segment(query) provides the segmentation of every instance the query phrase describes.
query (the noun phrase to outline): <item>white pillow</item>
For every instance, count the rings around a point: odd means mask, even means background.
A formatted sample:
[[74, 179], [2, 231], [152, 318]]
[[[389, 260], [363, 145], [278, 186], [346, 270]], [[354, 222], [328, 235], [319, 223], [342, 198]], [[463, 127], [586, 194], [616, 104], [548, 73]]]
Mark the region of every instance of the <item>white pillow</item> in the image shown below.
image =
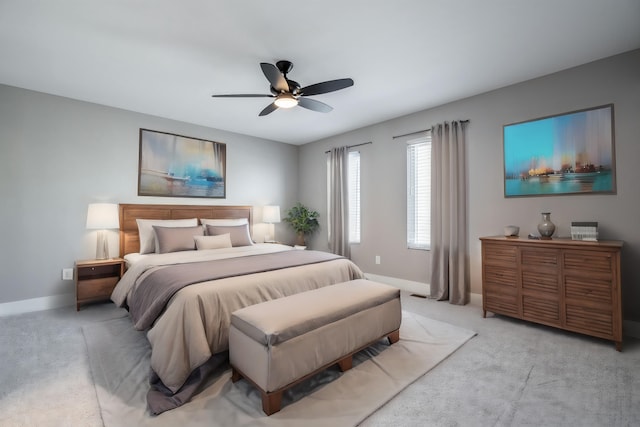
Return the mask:
[[191, 219], [167, 220], [157, 220], [137, 219], [136, 221], [138, 226], [140, 242], [140, 254], [156, 253], [156, 242], [155, 233], [152, 227], [155, 225], [167, 227], [189, 227], [198, 226], [198, 221], [196, 217]]
[[230, 235], [229, 233], [225, 234], [210, 236], [194, 236], [196, 246], [197, 250], [210, 249], [231, 248], [232, 246]]

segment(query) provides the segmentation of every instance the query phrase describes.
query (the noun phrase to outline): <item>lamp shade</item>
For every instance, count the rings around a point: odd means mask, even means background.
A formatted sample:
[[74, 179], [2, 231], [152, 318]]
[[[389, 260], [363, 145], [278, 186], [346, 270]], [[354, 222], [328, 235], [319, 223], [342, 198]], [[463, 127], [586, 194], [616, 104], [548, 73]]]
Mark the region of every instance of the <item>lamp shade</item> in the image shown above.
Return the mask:
[[278, 206], [264, 206], [263, 209], [263, 222], [266, 223], [279, 223], [280, 221], [280, 207]]
[[102, 230], [119, 228], [119, 218], [118, 205], [109, 203], [93, 203], [88, 206], [86, 229], [98, 229]]

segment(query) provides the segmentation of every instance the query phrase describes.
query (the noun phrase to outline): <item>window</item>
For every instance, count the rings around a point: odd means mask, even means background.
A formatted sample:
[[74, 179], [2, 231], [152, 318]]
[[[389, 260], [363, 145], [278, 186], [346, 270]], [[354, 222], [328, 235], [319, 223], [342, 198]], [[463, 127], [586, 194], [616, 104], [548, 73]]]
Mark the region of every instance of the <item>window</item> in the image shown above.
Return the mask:
[[428, 250], [430, 247], [431, 187], [431, 135], [407, 141], [407, 248]]
[[348, 186], [349, 192], [348, 196], [349, 200], [349, 243], [360, 243], [360, 161], [360, 152], [356, 151], [349, 151], [348, 180]]

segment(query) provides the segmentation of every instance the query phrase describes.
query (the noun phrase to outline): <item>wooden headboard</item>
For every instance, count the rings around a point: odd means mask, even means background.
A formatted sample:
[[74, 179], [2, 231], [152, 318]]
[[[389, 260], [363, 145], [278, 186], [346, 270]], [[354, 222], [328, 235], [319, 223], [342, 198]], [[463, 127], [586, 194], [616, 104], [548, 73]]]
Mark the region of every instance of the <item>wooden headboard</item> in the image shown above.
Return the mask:
[[120, 232], [120, 257], [130, 253], [139, 252], [140, 243], [136, 219], [178, 219], [201, 218], [214, 219], [247, 218], [251, 229], [253, 220], [251, 206], [218, 206], [196, 205], [172, 205], [150, 204], [119, 204]]

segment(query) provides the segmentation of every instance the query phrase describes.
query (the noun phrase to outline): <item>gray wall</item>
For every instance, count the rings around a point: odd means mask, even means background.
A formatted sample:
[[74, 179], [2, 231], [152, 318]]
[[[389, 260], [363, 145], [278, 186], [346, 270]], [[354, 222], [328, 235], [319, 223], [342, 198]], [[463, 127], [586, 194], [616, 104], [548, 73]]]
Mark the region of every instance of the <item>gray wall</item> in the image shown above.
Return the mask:
[[[255, 205], [254, 220], [261, 221], [261, 205], [278, 203], [283, 210], [295, 203], [297, 192], [297, 147], [289, 145], [55, 96], [0, 85], [0, 204], [0, 234], [2, 238], [2, 255], [0, 259], [0, 303], [71, 293], [75, 291], [73, 281], [61, 281], [61, 268], [72, 267], [75, 259], [94, 259], [96, 233], [85, 229], [87, 205], [92, 202], [145, 203]], [[137, 196], [137, 181], [139, 128], [146, 128], [227, 143], [227, 199], [158, 198]], [[117, 231], [109, 232], [111, 256], [118, 256]], [[284, 225], [279, 223], [276, 231], [278, 238], [294, 240]], [[260, 241], [263, 224], [255, 224], [255, 237]]]
[[[468, 160], [469, 243], [472, 293], [481, 293], [480, 236], [501, 234], [504, 225], [515, 224], [521, 227], [521, 237], [535, 231], [541, 212], [548, 211], [557, 227], [557, 235], [568, 236], [571, 220], [591, 220], [599, 222], [601, 239], [624, 240], [622, 265], [623, 297], [626, 320], [640, 320], [640, 266], [640, 165], [640, 49], [631, 52], [396, 119], [303, 146], [299, 152], [300, 199], [321, 213], [322, 231], [313, 237], [312, 246], [322, 249], [327, 247], [326, 228], [326, 150], [334, 146], [349, 145], [372, 141], [372, 145], [359, 147], [361, 155], [362, 244], [352, 246], [352, 258], [365, 272], [426, 283], [429, 276], [429, 252], [406, 249], [406, 171], [405, 144], [391, 137], [426, 128], [444, 120], [469, 119], [467, 150]], [[615, 144], [617, 171], [617, 195], [579, 195], [504, 199], [503, 192], [502, 126], [506, 124], [600, 105], [614, 103], [615, 113]], [[381, 255], [381, 265], [374, 264], [375, 255]], [[471, 79], [474, 71], [468, 70]]]
[[[84, 229], [88, 202], [103, 201], [126, 203], [181, 203], [250, 204], [256, 206], [256, 221], [260, 220], [259, 206], [278, 203], [284, 211], [298, 199], [320, 212], [322, 229], [309, 240], [313, 248], [326, 249], [326, 150], [334, 146], [373, 142], [360, 148], [362, 175], [362, 243], [353, 247], [353, 259], [368, 273], [427, 283], [429, 275], [429, 252], [406, 249], [405, 144], [392, 136], [426, 128], [443, 120], [470, 119], [468, 139], [470, 262], [473, 293], [481, 293], [479, 236], [500, 234], [505, 224], [520, 224], [522, 236], [535, 229], [541, 211], [550, 211], [561, 235], [568, 235], [570, 220], [599, 220], [602, 238], [623, 240], [623, 293], [626, 319], [640, 320], [640, 292], [634, 284], [640, 283], [640, 227], [636, 226], [640, 213], [640, 119], [640, 51], [635, 51], [379, 124], [299, 147], [88, 103], [0, 85], [0, 201], [0, 233], [3, 242], [0, 260], [0, 303], [73, 292], [73, 282], [61, 281], [60, 269], [73, 266], [74, 260], [92, 258], [95, 253], [95, 233]], [[618, 194], [614, 195], [585, 195], [504, 199], [502, 181], [502, 128], [505, 124], [614, 102]], [[226, 200], [137, 197], [138, 130], [143, 127], [227, 143], [228, 188]], [[291, 234], [284, 224], [277, 225], [277, 239], [292, 240]], [[117, 254], [117, 233], [109, 233], [112, 256]], [[381, 265], [373, 263], [376, 255], [381, 255]], [[254, 230], [259, 241], [261, 223]]]

